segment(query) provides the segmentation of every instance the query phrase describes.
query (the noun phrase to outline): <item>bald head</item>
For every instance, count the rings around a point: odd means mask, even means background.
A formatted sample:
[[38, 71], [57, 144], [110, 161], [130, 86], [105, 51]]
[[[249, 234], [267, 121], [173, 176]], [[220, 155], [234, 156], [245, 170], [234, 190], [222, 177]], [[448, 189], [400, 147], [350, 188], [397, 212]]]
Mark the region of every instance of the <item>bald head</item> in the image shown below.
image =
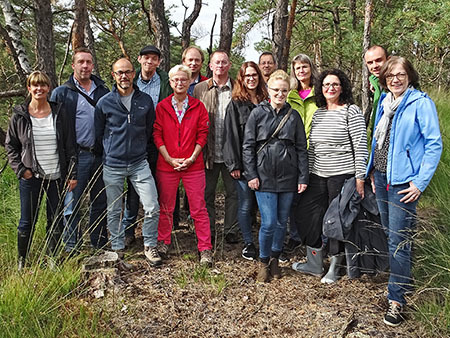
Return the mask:
[[120, 95], [125, 96], [130, 94], [133, 90], [133, 81], [135, 74], [134, 67], [128, 59], [125, 58], [121, 58], [112, 64], [112, 75], [115, 81], [117, 86], [117, 90], [119, 91]]

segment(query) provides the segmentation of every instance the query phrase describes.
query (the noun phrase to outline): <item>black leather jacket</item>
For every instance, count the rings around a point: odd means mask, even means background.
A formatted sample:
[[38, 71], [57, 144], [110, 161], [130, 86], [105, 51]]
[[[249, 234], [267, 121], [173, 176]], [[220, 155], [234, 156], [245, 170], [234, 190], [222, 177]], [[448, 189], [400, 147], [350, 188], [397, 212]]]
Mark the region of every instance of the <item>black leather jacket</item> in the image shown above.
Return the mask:
[[[245, 126], [251, 112], [255, 107], [257, 106], [250, 101], [238, 101], [232, 100], [228, 105], [226, 109], [226, 113], [224, 121], [223, 154], [224, 163], [229, 172], [239, 169], [243, 175], [244, 167], [242, 161], [242, 145], [243, 143]], [[243, 179], [242, 174], [241, 177]]]
[[[25, 104], [14, 107], [14, 114], [11, 118], [6, 137], [5, 143], [5, 147], [8, 157], [9, 163], [19, 179], [22, 177], [26, 169], [30, 169], [34, 175], [40, 172], [39, 165], [36, 159], [33, 139], [32, 124], [28, 109], [28, 99]], [[77, 175], [76, 168], [77, 159], [76, 146], [73, 130], [67, 120], [67, 114], [63, 111], [63, 107], [61, 103], [49, 102], [55, 123], [56, 127], [56, 135], [60, 166], [61, 177], [63, 181], [67, 176], [71, 179], [76, 179]]]
[[290, 107], [287, 103], [277, 114], [268, 102], [264, 102], [253, 109], [246, 124], [244, 135], [243, 151], [244, 175], [248, 181], [258, 177], [260, 181], [259, 191], [274, 192], [296, 192], [298, 184], [308, 184], [309, 178], [306, 137], [303, 124], [299, 114], [294, 109], [275, 139], [272, 139], [258, 154], [257, 152], [267, 139], [269, 139], [279, 124], [285, 114], [289, 111]]

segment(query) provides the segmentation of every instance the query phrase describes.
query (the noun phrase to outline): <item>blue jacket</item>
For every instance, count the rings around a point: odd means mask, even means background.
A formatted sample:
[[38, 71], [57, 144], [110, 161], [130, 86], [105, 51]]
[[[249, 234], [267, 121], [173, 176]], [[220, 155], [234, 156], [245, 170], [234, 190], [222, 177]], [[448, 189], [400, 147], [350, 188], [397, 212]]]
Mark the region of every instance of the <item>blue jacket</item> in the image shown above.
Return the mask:
[[[50, 100], [53, 101], [62, 103], [64, 107], [65, 111], [70, 117], [74, 129], [75, 131], [76, 111], [79, 93], [75, 91], [66, 85], [70, 84], [75, 87], [74, 79], [72, 74], [67, 82], [62, 85], [56, 88], [52, 91]], [[91, 75], [91, 79], [97, 87], [94, 91], [94, 101], [97, 102], [103, 96], [109, 92], [109, 89], [106, 87], [105, 82], [95, 75]]]
[[113, 167], [125, 167], [129, 165], [135, 164], [147, 158], [148, 149], [153, 142], [153, 125], [155, 118], [155, 113], [151, 99], [148, 95], [140, 91], [136, 85], [133, 86], [135, 90], [132, 97], [131, 106], [131, 111], [129, 112], [122, 103], [116, 86], [113, 87], [112, 91], [101, 98], [96, 105], [95, 114], [95, 151], [98, 155], [103, 152], [103, 164]]
[[[416, 89], [407, 89], [405, 96], [399, 106], [393, 118], [390, 136], [390, 140], [387, 164], [387, 184], [397, 185], [412, 181], [419, 190], [423, 192], [429, 183], [438, 165], [442, 151], [442, 142], [436, 108], [432, 100], [424, 93]], [[383, 114], [383, 108], [382, 103], [386, 96], [386, 92], [380, 96], [375, 123], [375, 129], [378, 124]], [[373, 155], [376, 144], [375, 138], [373, 138], [370, 158], [367, 169], [367, 175], [371, 172], [373, 165]]]

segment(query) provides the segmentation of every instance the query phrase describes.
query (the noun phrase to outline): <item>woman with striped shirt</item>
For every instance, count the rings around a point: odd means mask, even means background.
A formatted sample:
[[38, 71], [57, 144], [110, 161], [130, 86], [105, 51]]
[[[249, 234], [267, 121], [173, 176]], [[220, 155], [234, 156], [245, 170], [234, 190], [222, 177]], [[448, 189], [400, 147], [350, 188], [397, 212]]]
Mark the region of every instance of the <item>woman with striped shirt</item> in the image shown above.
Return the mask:
[[[361, 110], [354, 103], [349, 79], [341, 70], [333, 69], [321, 73], [316, 85], [316, 101], [318, 109], [313, 116], [309, 141], [308, 155], [309, 159], [310, 183], [303, 199], [308, 205], [303, 207], [310, 211], [304, 215], [307, 232], [303, 235], [307, 248], [307, 263], [294, 263], [291, 268], [300, 272], [315, 275], [320, 277], [323, 273], [322, 250], [322, 221], [329, 204], [340, 192], [345, 180], [353, 176], [356, 176], [356, 191], [364, 198], [364, 187], [365, 169], [368, 155], [365, 122]], [[329, 272], [320, 282], [325, 283], [333, 283], [338, 279], [336, 266], [341, 263], [343, 256], [338, 254], [342, 251], [342, 243], [335, 240], [328, 240], [329, 252], [332, 256]]]
[[[44, 192], [48, 195], [46, 201], [47, 213], [47, 236], [45, 246], [50, 256], [55, 254], [60, 240], [63, 224], [62, 209], [64, 198], [63, 190], [71, 191], [76, 185], [76, 144], [74, 140], [74, 135], [61, 104], [48, 101], [48, 95], [51, 85], [49, 77], [43, 72], [35, 71], [27, 78], [27, 87], [29, 95], [24, 104], [16, 106], [8, 128], [5, 145], [10, 165], [15, 172], [19, 180], [21, 211], [18, 229], [18, 270], [23, 269], [39, 212], [40, 203]], [[48, 264], [52, 264], [52, 258]]]

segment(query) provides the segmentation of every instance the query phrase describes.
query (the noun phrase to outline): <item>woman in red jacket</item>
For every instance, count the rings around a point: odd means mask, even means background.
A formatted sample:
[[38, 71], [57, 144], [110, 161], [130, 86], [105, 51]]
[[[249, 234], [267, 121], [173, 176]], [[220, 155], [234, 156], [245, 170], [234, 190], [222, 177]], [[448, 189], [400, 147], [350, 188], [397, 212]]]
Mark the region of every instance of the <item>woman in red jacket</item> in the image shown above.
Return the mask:
[[158, 227], [158, 250], [162, 256], [166, 256], [171, 242], [171, 234], [173, 222], [173, 212], [175, 204], [177, 189], [181, 179], [188, 197], [191, 217], [194, 221], [198, 242], [198, 249], [200, 253], [200, 263], [208, 266], [212, 265], [210, 225], [204, 197], [205, 185], [205, 175], [202, 148], [206, 145], [209, 123], [208, 114], [203, 103], [187, 94], [192, 73], [188, 67], [178, 64], [169, 71], [170, 84], [174, 93], [159, 103], [156, 108], [156, 118], [154, 126], [154, 142], [159, 151], [157, 166], [157, 175], [160, 209], [160, 217]]

